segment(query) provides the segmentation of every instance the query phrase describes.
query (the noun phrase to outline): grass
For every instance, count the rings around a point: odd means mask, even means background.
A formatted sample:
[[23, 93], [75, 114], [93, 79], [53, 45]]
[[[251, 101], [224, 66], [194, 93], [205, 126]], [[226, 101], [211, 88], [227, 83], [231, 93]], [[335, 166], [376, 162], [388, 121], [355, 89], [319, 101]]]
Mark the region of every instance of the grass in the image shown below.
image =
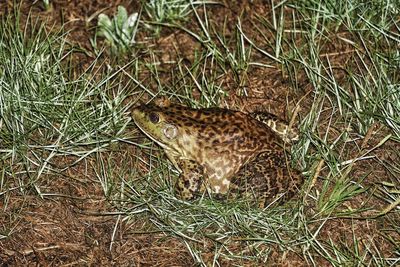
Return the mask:
[[72, 165], [93, 153], [103, 150], [112, 143], [120, 139], [127, 124], [126, 119], [123, 115], [129, 107], [121, 103], [127, 96], [124, 92], [124, 88], [117, 88], [118, 97], [113, 97], [108, 93], [116, 88], [113, 80], [117, 74], [104, 75], [102, 79], [96, 81], [94, 77], [84, 73], [76, 79], [70, 79], [71, 74], [68, 65], [72, 50], [68, 48], [65, 39], [65, 34], [61, 33], [49, 35], [41, 24], [29, 18], [24, 31], [17, 31], [22, 26], [15, 24], [9, 17], [3, 20], [3, 26], [0, 33], [1, 38], [0, 57], [2, 64], [0, 101], [1, 127], [0, 131], [1, 141], [1, 165], [8, 182], [3, 183], [1, 195], [6, 194], [11, 190], [18, 190], [24, 193], [27, 188], [35, 188], [36, 193], [42, 195], [40, 187], [41, 176], [47, 173], [56, 173], [68, 167], [57, 164], [63, 156], [72, 156], [76, 159]]
[[[179, 29], [193, 37], [199, 45], [189, 65], [179, 54], [174, 68], [165, 71], [157, 59], [157, 51], [148, 48], [146, 56], [137, 56], [126, 65], [109, 67], [118, 71], [102, 71], [100, 55], [85, 72], [76, 76], [72, 68], [74, 57], [63, 32], [49, 34], [40, 23], [30, 18], [25, 26], [18, 25], [18, 19], [5, 18], [0, 29], [0, 86], [0, 156], [0, 198], [6, 213], [8, 196], [16, 192], [22, 195], [34, 194], [42, 198], [51, 193], [43, 187], [48, 175], [58, 175], [82, 160], [93, 159], [95, 176], [109, 202], [118, 214], [111, 240], [116, 241], [116, 232], [122, 222], [142, 220], [146, 226], [133, 230], [137, 232], [161, 232], [168, 236], [178, 237], [184, 243], [194, 262], [204, 266], [259, 264], [277, 261], [274, 252], [286, 253], [291, 260], [301, 259], [310, 265], [329, 264], [333, 266], [396, 266], [400, 261], [398, 236], [399, 196], [399, 173], [400, 105], [399, 9], [394, 0], [367, 5], [360, 1], [330, 1], [326, 3], [310, 1], [292, 1], [272, 4], [268, 15], [260, 14], [252, 24], [257, 31], [257, 36], [249, 30], [249, 23], [239, 17], [232, 33], [227, 38], [228, 24], [216, 25], [209, 18], [213, 5], [189, 9], [195, 26], [170, 19], [167, 23], [155, 22], [167, 29]], [[225, 203], [205, 197], [190, 202], [181, 201], [174, 196], [173, 185], [178, 174], [166, 159], [158, 146], [146, 139], [138, 139], [140, 135], [129, 122], [128, 110], [138, 98], [147, 99], [162, 95], [191, 106], [202, 107], [225, 105], [232, 94], [248, 96], [247, 79], [256, 68], [275, 70], [287, 78], [294, 93], [308, 92], [299, 102], [299, 127], [302, 133], [300, 141], [291, 148], [293, 165], [301, 168], [307, 179], [300, 198], [281, 206], [272, 206], [261, 210], [251, 206], [244, 200]], [[1, 228], [1, 239], [11, 238], [16, 222]], [[134, 155], [124, 151], [123, 142], [134, 145]], [[377, 241], [391, 243], [392, 251], [384, 250]], [[232, 80], [233, 90], [224, 87], [223, 78]], [[74, 158], [71, 164], [60, 164], [65, 156]], [[384, 171], [378, 182], [374, 171]], [[377, 226], [381, 221], [388, 225], [383, 229]], [[369, 223], [375, 227], [368, 237]], [[149, 77], [144, 80], [139, 72], [145, 72]], [[212, 253], [212, 261], [205, 257], [207, 253]]]

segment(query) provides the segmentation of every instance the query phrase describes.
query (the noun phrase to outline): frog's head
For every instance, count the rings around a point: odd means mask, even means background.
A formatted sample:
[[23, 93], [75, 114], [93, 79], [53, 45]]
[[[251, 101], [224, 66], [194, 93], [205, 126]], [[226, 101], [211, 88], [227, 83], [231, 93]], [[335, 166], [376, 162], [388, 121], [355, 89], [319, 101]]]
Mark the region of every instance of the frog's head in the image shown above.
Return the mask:
[[176, 115], [167, 108], [154, 105], [143, 105], [133, 109], [132, 113], [132, 117], [136, 125], [148, 136], [162, 147], [166, 149], [173, 149], [177, 150], [177, 145], [180, 134], [182, 134], [180, 130], [179, 120], [177, 120]]

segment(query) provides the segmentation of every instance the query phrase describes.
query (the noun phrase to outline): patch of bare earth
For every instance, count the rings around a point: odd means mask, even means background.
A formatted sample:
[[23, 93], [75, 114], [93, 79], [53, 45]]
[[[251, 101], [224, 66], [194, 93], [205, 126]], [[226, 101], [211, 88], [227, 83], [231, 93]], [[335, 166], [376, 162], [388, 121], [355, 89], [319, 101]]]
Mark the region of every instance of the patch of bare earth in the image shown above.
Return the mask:
[[114, 209], [106, 200], [102, 189], [98, 182], [91, 180], [95, 177], [91, 171], [87, 171], [88, 162], [82, 162], [70, 170], [62, 176], [50, 176], [41, 188], [44, 200], [28, 191], [24, 196], [19, 192], [14, 192], [1, 202], [0, 226], [2, 225], [1, 233], [9, 236], [0, 241], [0, 262], [2, 266], [28, 265], [35, 263], [42, 266], [70, 264], [104, 266], [110, 265], [127, 266], [183, 266], [193, 261], [180, 240], [157, 233], [142, 234], [145, 224], [138, 218], [128, 223], [120, 222], [117, 216], [113, 215]]

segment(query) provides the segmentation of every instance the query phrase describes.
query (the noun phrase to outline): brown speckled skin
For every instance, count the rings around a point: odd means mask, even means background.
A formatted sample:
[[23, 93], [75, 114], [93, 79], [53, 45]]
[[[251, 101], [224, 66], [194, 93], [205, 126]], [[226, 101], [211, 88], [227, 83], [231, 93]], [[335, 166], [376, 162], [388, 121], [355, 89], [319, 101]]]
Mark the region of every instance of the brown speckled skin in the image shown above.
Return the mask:
[[244, 196], [252, 201], [257, 203], [259, 207], [263, 207], [271, 200], [278, 196], [277, 202], [282, 203], [288, 200], [298, 193], [304, 181], [302, 174], [298, 170], [288, 168], [286, 162], [286, 156], [283, 150], [261, 152], [253, 161], [243, 166], [233, 178], [230, 188], [230, 197]]
[[[133, 109], [132, 116], [135, 122], [143, 132], [163, 147], [168, 157], [175, 166], [182, 171], [176, 186], [177, 194], [184, 199], [192, 199], [196, 194], [201, 193], [206, 189], [211, 193], [226, 195], [231, 187], [232, 191], [245, 192], [245, 183], [253, 187], [261, 198], [267, 198], [280, 192], [299, 186], [303, 179], [298, 171], [293, 171], [289, 174], [286, 164], [280, 138], [273, 130], [264, 123], [241, 112], [218, 108], [194, 109], [179, 105], [170, 104], [166, 106], [146, 105]], [[150, 120], [150, 115], [157, 118], [155, 122]]]

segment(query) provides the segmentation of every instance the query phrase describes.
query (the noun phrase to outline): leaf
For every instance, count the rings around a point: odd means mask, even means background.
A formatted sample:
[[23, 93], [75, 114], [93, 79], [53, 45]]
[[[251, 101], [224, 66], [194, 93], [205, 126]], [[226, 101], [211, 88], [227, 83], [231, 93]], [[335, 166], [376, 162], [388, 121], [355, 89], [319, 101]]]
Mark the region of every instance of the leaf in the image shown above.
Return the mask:
[[127, 20], [124, 25], [124, 27], [130, 28], [134, 28], [138, 22], [138, 14], [137, 12], [132, 14], [131, 14]]
[[138, 21], [138, 13], [134, 13], [129, 16], [129, 17], [125, 22], [122, 29], [122, 38], [124, 39], [124, 43], [127, 45], [134, 43], [135, 43], [135, 40], [134, 40], [136, 28]]
[[112, 26], [112, 23], [109, 17], [106, 15], [102, 13], [98, 16], [98, 21], [97, 26], [99, 27], [108, 28], [110, 30]]
[[127, 20], [128, 18], [128, 14], [126, 8], [123, 6], [118, 6], [118, 11], [116, 19], [118, 29], [122, 29], [122, 28], [124, 24]]

